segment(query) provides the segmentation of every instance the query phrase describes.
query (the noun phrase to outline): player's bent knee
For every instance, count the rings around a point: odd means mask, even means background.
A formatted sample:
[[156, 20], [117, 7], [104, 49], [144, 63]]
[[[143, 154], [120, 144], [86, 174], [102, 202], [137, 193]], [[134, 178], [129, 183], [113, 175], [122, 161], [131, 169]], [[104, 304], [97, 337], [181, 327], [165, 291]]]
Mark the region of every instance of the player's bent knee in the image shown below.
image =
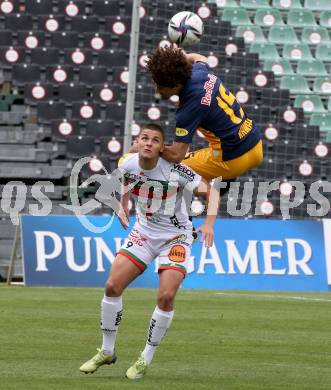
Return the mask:
[[106, 296], [111, 297], [118, 297], [122, 295], [123, 289], [111, 279], [108, 279], [105, 285], [105, 290]]
[[160, 291], [158, 297], [157, 301], [158, 307], [162, 310], [171, 310], [175, 299], [176, 291], [171, 291], [168, 290], [164, 291]]

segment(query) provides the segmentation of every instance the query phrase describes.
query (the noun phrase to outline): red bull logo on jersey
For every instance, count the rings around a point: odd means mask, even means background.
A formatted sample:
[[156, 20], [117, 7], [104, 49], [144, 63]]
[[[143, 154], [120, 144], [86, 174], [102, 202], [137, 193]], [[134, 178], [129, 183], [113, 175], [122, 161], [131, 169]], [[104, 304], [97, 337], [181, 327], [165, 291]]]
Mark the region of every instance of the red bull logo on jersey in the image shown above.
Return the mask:
[[215, 75], [209, 74], [209, 79], [204, 83], [205, 94], [201, 100], [201, 104], [205, 105], [210, 106], [213, 89], [217, 80], [217, 78]]

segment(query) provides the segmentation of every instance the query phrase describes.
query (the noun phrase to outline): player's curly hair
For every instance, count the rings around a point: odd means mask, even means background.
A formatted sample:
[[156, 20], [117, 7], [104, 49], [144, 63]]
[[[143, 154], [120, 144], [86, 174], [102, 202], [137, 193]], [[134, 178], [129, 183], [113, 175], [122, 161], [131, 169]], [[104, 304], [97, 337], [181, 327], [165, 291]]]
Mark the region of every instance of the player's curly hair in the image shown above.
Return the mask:
[[149, 60], [147, 63], [147, 69], [150, 73], [155, 83], [160, 86], [172, 88], [180, 84], [183, 85], [191, 78], [192, 70], [192, 63], [188, 61], [182, 50], [172, 45], [161, 48], [158, 48], [155, 52], [148, 56]]

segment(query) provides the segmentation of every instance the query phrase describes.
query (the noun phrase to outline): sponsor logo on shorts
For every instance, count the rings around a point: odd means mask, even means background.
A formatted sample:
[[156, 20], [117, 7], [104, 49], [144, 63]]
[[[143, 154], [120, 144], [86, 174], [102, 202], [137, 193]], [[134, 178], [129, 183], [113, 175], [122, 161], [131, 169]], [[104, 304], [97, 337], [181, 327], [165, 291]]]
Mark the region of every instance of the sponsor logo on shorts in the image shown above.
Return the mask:
[[171, 248], [169, 253], [168, 256], [169, 260], [175, 262], [180, 263], [185, 261], [186, 257], [186, 249], [181, 245], [176, 245]]
[[185, 136], [189, 133], [188, 130], [187, 130], [183, 128], [176, 128], [176, 136], [182, 137], [180, 136]]
[[128, 237], [130, 241], [139, 246], [143, 246], [143, 243], [148, 239], [146, 238], [141, 236], [141, 235], [138, 230], [134, 229], [130, 232], [130, 233]]

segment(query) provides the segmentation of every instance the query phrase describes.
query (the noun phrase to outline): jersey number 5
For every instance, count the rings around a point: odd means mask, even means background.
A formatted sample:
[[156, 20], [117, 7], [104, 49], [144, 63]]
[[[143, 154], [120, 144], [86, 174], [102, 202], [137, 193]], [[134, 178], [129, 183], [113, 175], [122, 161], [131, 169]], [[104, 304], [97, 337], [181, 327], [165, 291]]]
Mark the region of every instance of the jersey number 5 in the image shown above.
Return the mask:
[[219, 107], [229, 116], [232, 122], [236, 124], [240, 124], [242, 121], [244, 116], [244, 112], [240, 105], [238, 104], [240, 108], [239, 112], [240, 116], [241, 117], [237, 117], [232, 107], [233, 105], [236, 101], [235, 97], [231, 92], [227, 92], [223, 84], [220, 84], [219, 90], [220, 96], [216, 97]]

